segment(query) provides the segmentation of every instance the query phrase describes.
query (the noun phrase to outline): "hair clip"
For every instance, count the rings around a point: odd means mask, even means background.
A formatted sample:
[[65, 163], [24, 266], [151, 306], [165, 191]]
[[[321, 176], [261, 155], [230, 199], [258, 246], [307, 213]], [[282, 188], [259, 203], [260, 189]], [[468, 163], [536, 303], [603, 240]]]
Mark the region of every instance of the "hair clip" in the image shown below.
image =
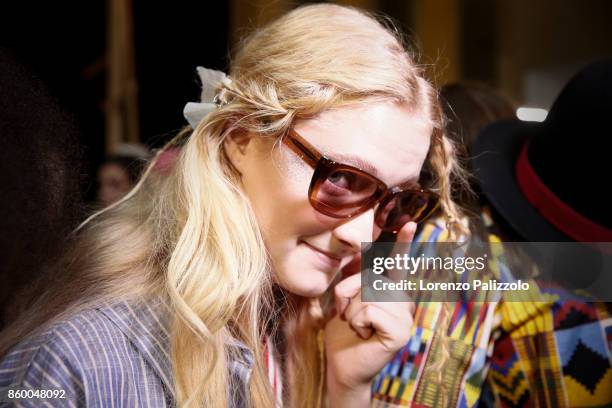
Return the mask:
[[197, 67], [197, 71], [199, 76], [202, 87], [200, 102], [190, 102], [185, 105], [183, 112], [184, 117], [194, 130], [201, 120], [205, 118], [210, 112], [225, 104], [221, 97], [222, 90], [218, 89], [224, 86], [230, 86], [231, 80], [223, 71], [209, 69], [201, 67]]

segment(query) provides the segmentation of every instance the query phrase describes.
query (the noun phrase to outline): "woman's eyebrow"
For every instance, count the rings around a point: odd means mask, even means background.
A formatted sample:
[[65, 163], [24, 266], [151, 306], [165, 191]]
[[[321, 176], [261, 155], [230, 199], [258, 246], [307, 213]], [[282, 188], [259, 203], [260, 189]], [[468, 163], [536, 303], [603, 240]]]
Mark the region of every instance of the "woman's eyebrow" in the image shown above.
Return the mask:
[[358, 156], [353, 155], [349, 154], [337, 153], [333, 153], [328, 156], [330, 159], [340, 163], [344, 163], [349, 164], [369, 173], [374, 176], [378, 177], [379, 172], [375, 166], [366, 160]]
[[[350, 154], [338, 153], [330, 154], [327, 157], [331, 160], [342, 163], [352, 165], [376, 177], [379, 177], [379, 173], [376, 167], [368, 161], [358, 156]], [[406, 179], [402, 182], [396, 185], [395, 185], [389, 187], [404, 187], [418, 184], [419, 179], [419, 175], [415, 175]]]

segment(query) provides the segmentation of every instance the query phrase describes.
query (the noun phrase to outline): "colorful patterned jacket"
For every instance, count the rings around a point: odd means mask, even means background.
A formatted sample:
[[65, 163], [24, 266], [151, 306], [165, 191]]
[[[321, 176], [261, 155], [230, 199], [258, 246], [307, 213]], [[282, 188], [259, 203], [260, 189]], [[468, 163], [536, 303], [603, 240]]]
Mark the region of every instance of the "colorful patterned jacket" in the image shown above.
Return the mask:
[[[373, 382], [373, 407], [464, 407], [487, 406], [516, 407], [561, 407], [612, 406], [612, 305], [608, 303], [591, 303], [559, 300], [554, 298], [547, 302], [506, 302], [502, 301], [486, 303], [459, 302], [451, 303], [431, 302], [418, 304], [410, 341], [383, 370]], [[435, 221], [425, 225], [416, 242], [443, 242], [449, 238], [441, 223]], [[435, 330], [443, 309], [448, 313], [448, 330]], [[449, 357], [441, 370], [437, 365], [442, 346], [446, 347]], [[490, 242], [500, 241], [496, 234], [489, 234]]]

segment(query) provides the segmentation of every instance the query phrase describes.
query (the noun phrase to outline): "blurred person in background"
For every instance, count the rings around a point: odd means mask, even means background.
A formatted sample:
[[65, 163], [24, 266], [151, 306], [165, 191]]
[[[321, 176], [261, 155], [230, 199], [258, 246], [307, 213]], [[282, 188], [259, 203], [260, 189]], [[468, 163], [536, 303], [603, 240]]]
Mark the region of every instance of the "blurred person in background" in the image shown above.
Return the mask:
[[440, 91], [442, 99], [442, 104], [447, 121], [446, 127], [448, 135], [455, 138], [469, 149], [483, 129], [494, 122], [506, 119], [516, 118], [516, 105], [510, 98], [499, 91], [483, 83], [475, 81], [466, 81], [447, 84], [442, 87]]
[[[482, 220], [492, 241], [567, 242], [612, 242], [612, 219], [609, 206], [602, 190], [607, 187], [612, 129], [609, 120], [612, 109], [612, 58], [593, 63], [582, 69], [566, 84], [554, 103], [544, 123], [524, 122], [517, 119], [498, 122], [486, 128], [473, 143], [471, 164], [484, 202]], [[568, 295], [554, 288], [563, 276], [567, 290], [579, 288], [602, 271], [595, 269], [601, 260], [610, 255], [599, 251], [585, 252], [585, 246], [576, 246], [556, 253], [555, 285], [550, 289], [545, 281], [539, 284], [542, 293], [551, 293], [550, 300], [539, 302], [505, 302], [498, 308], [502, 321], [493, 350], [482, 405], [511, 407], [526, 406], [583, 407], [592, 406], [612, 406], [612, 302], [586, 301], [574, 292]], [[610, 289], [601, 288], [610, 299]]]
[[[498, 121], [516, 118], [516, 105], [508, 96], [484, 83], [473, 81], [467, 81], [443, 85], [440, 91], [441, 98], [446, 120], [446, 134], [457, 142], [460, 163], [467, 169], [471, 169], [471, 161], [472, 156], [471, 147], [481, 131], [490, 125]], [[476, 180], [470, 179], [471, 194], [468, 190], [460, 190], [455, 198], [473, 218], [479, 219], [483, 205]], [[469, 227], [474, 231], [478, 231], [479, 223], [474, 223], [472, 217]]]
[[22, 301], [28, 297], [23, 291], [33, 294], [44, 289], [44, 285], [33, 284], [46, 275], [66, 245], [67, 235], [78, 224], [84, 211], [81, 189], [84, 181], [81, 174], [83, 167], [83, 157], [80, 147], [77, 127], [72, 116], [62, 109], [59, 103], [49, 92], [40, 79], [7, 51], [0, 49], [0, 89], [2, 93], [0, 100], [0, 190], [2, 194], [0, 205], [0, 328], [16, 318], [20, 309], [26, 306]]
[[130, 191], [137, 183], [147, 163], [151, 156], [150, 152], [146, 146], [139, 144], [132, 144], [124, 143], [119, 145], [115, 152], [107, 158], [99, 167], [97, 176], [98, 180], [98, 188], [97, 197], [99, 202], [104, 206], [109, 205], [117, 201]]

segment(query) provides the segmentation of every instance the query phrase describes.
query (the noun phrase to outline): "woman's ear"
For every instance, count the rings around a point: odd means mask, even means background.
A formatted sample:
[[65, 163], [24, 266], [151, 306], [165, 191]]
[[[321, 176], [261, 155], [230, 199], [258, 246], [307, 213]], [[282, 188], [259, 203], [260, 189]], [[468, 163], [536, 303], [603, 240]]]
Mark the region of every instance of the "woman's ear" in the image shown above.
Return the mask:
[[225, 153], [232, 166], [241, 174], [245, 171], [246, 161], [247, 155], [253, 147], [251, 142], [253, 138], [253, 135], [246, 131], [237, 129], [228, 133], [224, 140], [224, 146]]

